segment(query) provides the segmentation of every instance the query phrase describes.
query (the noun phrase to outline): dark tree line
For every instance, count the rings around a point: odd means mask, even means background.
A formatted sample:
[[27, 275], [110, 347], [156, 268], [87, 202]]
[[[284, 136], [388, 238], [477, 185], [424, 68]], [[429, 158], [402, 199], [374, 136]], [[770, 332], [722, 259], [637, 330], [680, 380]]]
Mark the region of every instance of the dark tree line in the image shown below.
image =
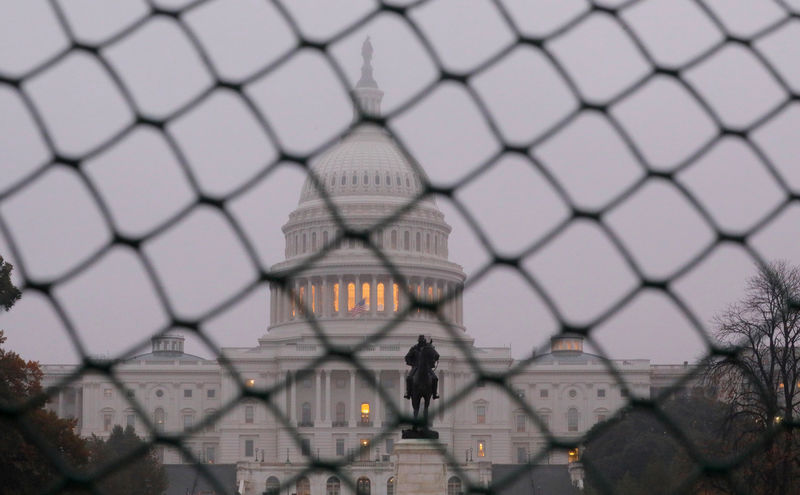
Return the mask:
[[[714, 335], [722, 351], [708, 358], [701, 366], [704, 389], [716, 397], [675, 397], [656, 404], [663, 417], [644, 407], [625, 410], [609, 423], [597, 426], [589, 433], [584, 458], [595, 470], [587, 469], [587, 483], [590, 492], [601, 493], [604, 487], [621, 494], [701, 493], [708, 494], [745, 493], [759, 495], [789, 495], [800, 494], [800, 368], [800, 269], [780, 261], [762, 266], [749, 282], [745, 296], [716, 318]], [[692, 456], [686, 444], [693, 446]]]
[[[95, 437], [84, 439], [75, 434], [76, 419], [59, 419], [55, 413], [45, 410], [46, 397], [41, 386], [42, 372], [37, 362], [25, 360], [16, 353], [5, 348], [6, 337], [0, 329], [0, 493], [11, 495], [23, 495], [40, 493], [64, 479], [65, 470], [83, 477], [92, 478], [122, 456], [141, 448], [142, 441], [131, 428], [124, 430], [117, 425], [107, 440]], [[150, 449], [87, 485], [74, 484], [66, 486], [62, 493], [86, 493], [95, 488], [104, 493], [119, 495], [161, 495], [167, 486], [164, 469]], [[0, 309], [9, 310], [21, 295], [10, 279], [12, 267], [0, 257]]]

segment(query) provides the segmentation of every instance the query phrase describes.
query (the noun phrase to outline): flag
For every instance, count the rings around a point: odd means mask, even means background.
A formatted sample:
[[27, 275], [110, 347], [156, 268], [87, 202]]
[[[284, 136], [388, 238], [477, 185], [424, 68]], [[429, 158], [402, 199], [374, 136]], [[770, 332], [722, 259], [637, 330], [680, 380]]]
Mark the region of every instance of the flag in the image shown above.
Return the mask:
[[353, 316], [357, 316], [367, 311], [366, 302], [364, 298], [360, 299], [350, 311], [349, 309], [348, 315]]

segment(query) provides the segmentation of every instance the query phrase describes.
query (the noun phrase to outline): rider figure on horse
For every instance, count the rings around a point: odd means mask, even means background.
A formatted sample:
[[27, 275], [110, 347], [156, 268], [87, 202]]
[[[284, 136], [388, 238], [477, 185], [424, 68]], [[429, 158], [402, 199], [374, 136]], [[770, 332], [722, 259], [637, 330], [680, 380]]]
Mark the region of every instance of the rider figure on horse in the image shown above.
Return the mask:
[[412, 379], [420, 364], [420, 355], [425, 348], [429, 347], [433, 354], [432, 366], [427, 370], [432, 378], [432, 388], [433, 392], [432, 399], [438, 399], [438, 378], [434, 372], [435, 365], [439, 358], [439, 353], [434, 349], [431, 338], [430, 342], [427, 342], [424, 335], [419, 335], [417, 344], [412, 347], [408, 352], [405, 357], [406, 364], [412, 367], [410, 372], [406, 376], [406, 391], [404, 398], [408, 399], [411, 398], [411, 385]]

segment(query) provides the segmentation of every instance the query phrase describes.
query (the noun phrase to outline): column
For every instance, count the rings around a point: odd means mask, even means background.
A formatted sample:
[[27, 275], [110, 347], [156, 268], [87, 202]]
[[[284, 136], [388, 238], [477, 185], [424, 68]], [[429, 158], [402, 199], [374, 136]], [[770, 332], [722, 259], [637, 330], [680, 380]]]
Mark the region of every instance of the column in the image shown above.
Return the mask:
[[369, 301], [370, 306], [369, 315], [374, 316], [377, 310], [377, 290], [376, 277], [373, 275], [369, 277], [370, 281], [370, 303]]
[[316, 379], [315, 396], [315, 425], [319, 426], [321, 422], [322, 418], [321, 412], [322, 410], [321, 394], [322, 378], [322, 370], [316, 370], [315, 375]]
[[349, 426], [351, 427], [355, 425], [356, 423], [355, 384], [356, 386], [355, 374], [356, 376], [355, 370], [350, 370], [350, 416], [350, 422]]
[[321, 317], [326, 317], [331, 313], [327, 305], [329, 299], [328, 294], [329, 286], [327, 277], [323, 276], [320, 287], [320, 292], [318, 296], [319, 300], [320, 308], [320, 313], [319, 313]]
[[327, 423], [331, 423], [333, 419], [330, 411], [334, 410], [333, 409], [333, 404], [331, 396], [331, 388], [332, 370], [326, 370], [325, 377], [325, 403], [324, 418]]
[[289, 418], [290, 420], [296, 418], [296, 391], [297, 387], [296, 380], [297, 375], [294, 372], [290, 372], [290, 378], [289, 382], [290, 392], [290, 411]]
[[375, 371], [376, 381], [374, 404], [373, 424], [380, 427], [382, 425], [381, 410], [381, 397], [379, 392], [381, 385], [381, 370]]
[[339, 279], [339, 311], [338, 316], [346, 315], [347, 311], [346, 305], [347, 299], [347, 289], [346, 284], [344, 281], [344, 277], [340, 276]]

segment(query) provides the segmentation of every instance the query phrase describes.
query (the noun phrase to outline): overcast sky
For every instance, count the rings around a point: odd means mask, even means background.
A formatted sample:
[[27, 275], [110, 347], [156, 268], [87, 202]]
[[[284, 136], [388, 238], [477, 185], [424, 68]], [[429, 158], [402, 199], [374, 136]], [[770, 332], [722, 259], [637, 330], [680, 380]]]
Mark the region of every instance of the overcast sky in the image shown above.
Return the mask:
[[[717, 242], [718, 234], [747, 234], [748, 245], [762, 257], [800, 263], [800, 203], [788, 199], [800, 192], [800, 56], [800, 21], [787, 13], [800, 13], [800, 0], [705, 0], [650, 0], [633, 2], [615, 17], [595, 10], [584, 0], [506, 0], [502, 2], [520, 33], [544, 41], [540, 46], [518, 44], [513, 30], [489, 0], [439, 0], [410, 10], [408, 19], [384, 12], [328, 47], [329, 60], [313, 49], [296, 49], [298, 42], [280, 10], [265, 0], [219, 0], [202, 2], [176, 19], [151, 15], [145, 0], [58, 0], [74, 37], [86, 46], [102, 46], [98, 55], [72, 48], [48, 1], [0, 2], [0, 76], [21, 81], [19, 89], [0, 82], [0, 253], [17, 266], [15, 281], [56, 282], [53, 293], [90, 353], [114, 355], [168, 324], [169, 318], [141, 264], [148, 258], [179, 317], [196, 318], [254, 283], [258, 272], [283, 259], [282, 227], [297, 204], [304, 173], [294, 164], [282, 164], [269, 175], [258, 176], [280, 153], [307, 154], [344, 131], [353, 114], [333, 61], [353, 84], [359, 76], [361, 43], [371, 35], [375, 78], [384, 92], [383, 110], [390, 113], [431, 86], [441, 73], [410, 22], [428, 39], [447, 72], [467, 73], [501, 53], [502, 57], [468, 80], [490, 113], [491, 126], [463, 84], [444, 81], [388, 124], [437, 185], [454, 185], [507, 145], [527, 153], [505, 153], [456, 193], [501, 254], [515, 256], [558, 228], [563, 229], [521, 262], [559, 311], [555, 315], [515, 271], [497, 267], [466, 292], [464, 308], [467, 329], [479, 346], [509, 346], [518, 358], [541, 344], [558, 328], [557, 320], [586, 325], [638, 287], [639, 278], [598, 222], [577, 218], [564, 225], [573, 211], [602, 212], [602, 224], [617, 236], [640, 271], [654, 280], [669, 279], [702, 254], [703, 259], [669, 285], [702, 324], [742, 296], [745, 280], [754, 273], [754, 257], [741, 245]], [[681, 310], [662, 291], [642, 290], [593, 333], [614, 358], [648, 358], [657, 363], [690, 362], [704, 353], [703, 342]], [[48, 298], [32, 290], [0, 321], [14, 350], [45, 363], [77, 362], [77, 351]], [[269, 307], [265, 287], [259, 286], [203, 326], [220, 346], [252, 346], [266, 331]], [[291, 1], [283, 5], [308, 40], [325, 41], [374, 10], [373, 1]], [[450, 257], [471, 275], [492, 258], [448, 198], [436, 199], [451, 226]], [[198, 195], [226, 199], [225, 206], [257, 253], [257, 267], [226, 217], [210, 206], [196, 205]], [[124, 238], [147, 238], [140, 253], [121, 245], [109, 246], [115, 233]], [[43, 138], [20, 90], [38, 112], [49, 137]], [[215, 79], [244, 84], [242, 92], [213, 87]], [[647, 170], [675, 173], [675, 182], [655, 177], [644, 180]], [[152, 2], [171, 10], [193, 2], [159, 0]], [[723, 42], [726, 35], [755, 40], [751, 46]], [[747, 130], [747, 138], [721, 135], [720, 128]], [[137, 116], [165, 122], [163, 129], [137, 123]], [[151, 237], [166, 220], [180, 213], [182, 220]], [[58, 163], [56, 156], [81, 162], [78, 169]], [[189, 351], [211, 355], [193, 341]], [[261, 128], [261, 118], [273, 128], [271, 136]], [[667, 73], [654, 75], [653, 61]], [[613, 7], [626, 1], [595, 2]]]

